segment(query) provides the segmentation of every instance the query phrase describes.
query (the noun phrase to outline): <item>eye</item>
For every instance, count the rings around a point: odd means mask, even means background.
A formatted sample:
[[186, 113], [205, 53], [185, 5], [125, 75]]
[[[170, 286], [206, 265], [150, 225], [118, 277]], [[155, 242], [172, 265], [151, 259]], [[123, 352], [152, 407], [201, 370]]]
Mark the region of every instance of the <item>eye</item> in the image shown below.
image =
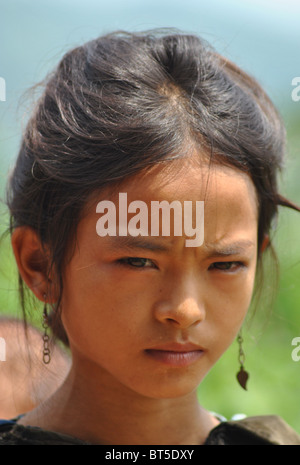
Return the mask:
[[245, 264], [242, 262], [235, 261], [231, 261], [229, 262], [216, 262], [211, 265], [210, 265], [209, 269], [213, 270], [217, 270], [227, 272], [233, 272], [237, 271], [242, 268], [245, 268]]
[[118, 260], [119, 264], [131, 267], [138, 268], [151, 268], [155, 267], [156, 269], [156, 266], [152, 260], [151, 259], [136, 257], [129, 257]]

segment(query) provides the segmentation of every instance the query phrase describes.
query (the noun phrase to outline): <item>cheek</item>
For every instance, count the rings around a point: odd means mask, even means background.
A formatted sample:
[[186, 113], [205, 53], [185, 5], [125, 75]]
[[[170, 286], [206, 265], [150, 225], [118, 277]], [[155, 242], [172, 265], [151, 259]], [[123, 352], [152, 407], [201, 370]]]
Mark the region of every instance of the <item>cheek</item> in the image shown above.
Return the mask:
[[[230, 323], [243, 319], [250, 305], [253, 293], [254, 279], [254, 273], [250, 273], [244, 277], [242, 276], [238, 278], [220, 279], [220, 283], [214, 281], [214, 285], [210, 292], [214, 303], [213, 307], [217, 309], [217, 312], [222, 321]], [[213, 308], [211, 312], [214, 312]]]
[[238, 332], [241, 327], [246, 316], [250, 305], [253, 291], [254, 275], [254, 271], [244, 280], [238, 280], [234, 283], [224, 282], [218, 287], [218, 291], [212, 292], [212, 300], [206, 315], [208, 327], [211, 333], [211, 339], [215, 341], [214, 346], [215, 352], [220, 354], [226, 350], [234, 340]]
[[133, 339], [134, 332], [136, 333], [135, 337], [141, 333], [134, 329], [139, 325], [142, 314], [141, 309], [145, 307], [145, 294], [133, 292], [132, 286], [125, 286], [119, 281], [115, 279], [114, 274], [96, 267], [77, 272], [78, 267], [74, 266], [68, 270], [64, 284], [64, 289], [62, 303], [62, 321], [71, 344], [79, 350], [84, 351], [90, 358], [94, 358], [113, 346], [117, 350], [124, 350], [124, 345], [129, 344]]

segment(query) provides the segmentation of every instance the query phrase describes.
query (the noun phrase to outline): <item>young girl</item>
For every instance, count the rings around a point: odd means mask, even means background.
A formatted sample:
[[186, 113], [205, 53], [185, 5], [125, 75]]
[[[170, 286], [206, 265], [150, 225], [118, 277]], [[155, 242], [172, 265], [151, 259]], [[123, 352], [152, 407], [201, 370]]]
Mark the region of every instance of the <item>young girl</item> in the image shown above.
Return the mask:
[[[22, 282], [21, 289], [25, 308], [24, 287], [29, 288], [44, 305], [44, 362], [51, 363], [48, 335], [49, 326], [70, 346], [72, 366], [64, 383], [50, 398], [30, 412], [1, 426], [0, 444], [160, 444], [164, 445], [231, 444], [300, 444], [300, 437], [278, 417], [256, 417], [233, 422], [222, 422], [198, 404], [197, 387], [214, 364], [237, 336], [247, 313], [265, 249], [272, 247], [269, 232], [280, 205], [300, 209], [280, 195], [277, 188], [277, 174], [283, 164], [285, 132], [276, 110], [258, 83], [195, 36], [160, 32], [132, 34], [121, 32], [103, 36], [67, 53], [49, 78], [24, 134], [19, 155], [9, 183], [8, 203], [11, 214], [12, 245]], [[240, 383], [246, 388], [247, 376], [241, 358]]]

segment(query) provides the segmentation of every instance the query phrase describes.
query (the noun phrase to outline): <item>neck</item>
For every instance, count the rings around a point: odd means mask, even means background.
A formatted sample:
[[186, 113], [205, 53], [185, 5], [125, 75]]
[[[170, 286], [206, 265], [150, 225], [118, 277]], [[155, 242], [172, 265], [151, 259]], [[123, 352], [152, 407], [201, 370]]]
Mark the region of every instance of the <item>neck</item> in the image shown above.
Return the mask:
[[80, 370], [80, 375], [77, 367], [73, 365], [67, 378], [59, 390], [42, 406], [25, 417], [22, 423], [68, 434], [95, 444], [155, 444], [160, 445], [199, 444], [203, 443], [211, 429], [219, 422], [198, 404], [196, 391], [179, 398], [159, 399], [144, 397], [112, 380], [109, 374], [101, 372], [96, 376], [97, 370], [92, 370], [93, 376], [90, 371]]

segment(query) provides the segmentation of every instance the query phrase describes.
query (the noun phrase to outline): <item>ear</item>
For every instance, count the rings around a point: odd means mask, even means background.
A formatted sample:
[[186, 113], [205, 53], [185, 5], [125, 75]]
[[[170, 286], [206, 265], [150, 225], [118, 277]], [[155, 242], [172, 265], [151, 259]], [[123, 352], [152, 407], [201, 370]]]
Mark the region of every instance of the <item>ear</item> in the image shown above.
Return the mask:
[[265, 235], [262, 243], [260, 251], [261, 251], [262, 254], [269, 245], [270, 243], [270, 240], [269, 235]]
[[25, 226], [16, 228], [12, 235], [12, 247], [20, 274], [23, 280], [39, 300], [53, 303], [57, 300], [54, 289], [54, 283], [52, 279], [48, 274], [49, 266], [49, 253], [43, 248], [36, 232], [30, 227]]

